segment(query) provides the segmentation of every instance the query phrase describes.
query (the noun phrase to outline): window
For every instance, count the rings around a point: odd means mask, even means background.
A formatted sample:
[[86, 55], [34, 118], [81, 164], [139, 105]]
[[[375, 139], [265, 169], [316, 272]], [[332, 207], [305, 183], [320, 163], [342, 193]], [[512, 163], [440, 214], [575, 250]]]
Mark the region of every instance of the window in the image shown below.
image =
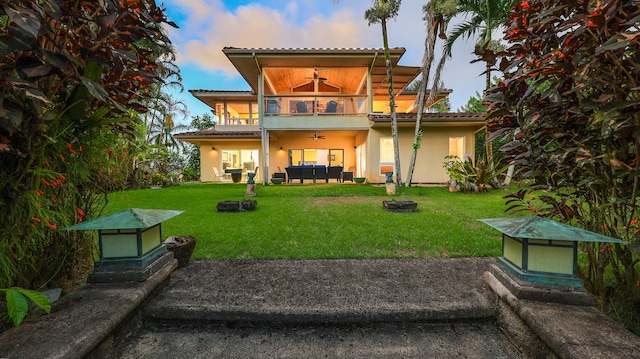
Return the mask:
[[465, 145], [465, 137], [449, 137], [449, 155], [453, 156], [457, 156], [459, 159], [463, 160], [465, 155], [464, 151]]
[[384, 137], [380, 139], [380, 170], [379, 174], [384, 175], [388, 172], [394, 172], [394, 150], [393, 141], [392, 137]]
[[259, 160], [258, 154], [258, 150], [247, 150], [242, 149], [238, 150], [221, 150], [222, 166], [223, 170], [229, 168], [242, 169], [244, 174], [247, 171], [253, 171], [258, 164]]
[[256, 125], [259, 123], [258, 114], [258, 108], [257, 103], [245, 101], [240, 102], [234, 101], [216, 102], [215, 109], [215, 114], [217, 119], [217, 123], [223, 125], [247, 125], [251, 124]]
[[289, 165], [292, 166], [306, 165], [333, 166], [344, 166], [344, 149], [291, 149], [289, 152]]

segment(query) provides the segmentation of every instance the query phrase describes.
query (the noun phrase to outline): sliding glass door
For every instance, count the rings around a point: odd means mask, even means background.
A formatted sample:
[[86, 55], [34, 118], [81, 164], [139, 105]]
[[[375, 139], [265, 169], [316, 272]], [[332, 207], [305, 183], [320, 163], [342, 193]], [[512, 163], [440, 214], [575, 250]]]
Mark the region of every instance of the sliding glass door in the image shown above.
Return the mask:
[[344, 167], [344, 149], [290, 149], [288, 153], [289, 157], [288, 165], [292, 166], [309, 165], [340, 166]]

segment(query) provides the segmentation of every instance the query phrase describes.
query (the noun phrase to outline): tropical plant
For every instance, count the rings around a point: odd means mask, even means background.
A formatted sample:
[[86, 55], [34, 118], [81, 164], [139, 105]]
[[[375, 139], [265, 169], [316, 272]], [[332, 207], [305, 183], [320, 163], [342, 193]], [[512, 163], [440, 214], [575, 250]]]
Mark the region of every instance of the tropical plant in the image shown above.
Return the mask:
[[[195, 174], [200, 173], [200, 147], [186, 143], [185, 144], [185, 154], [186, 156], [184, 173], [185, 177], [191, 180], [198, 178]], [[215, 119], [210, 113], [205, 113], [202, 115], [192, 116], [191, 122], [188, 129], [194, 129], [200, 131], [211, 129], [214, 129], [216, 124]]]
[[369, 25], [376, 23], [381, 23], [384, 52], [386, 68], [391, 116], [391, 129], [393, 141], [394, 153], [394, 170], [396, 177], [396, 185], [402, 185], [402, 179], [400, 169], [400, 158], [398, 132], [398, 125], [397, 120], [394, 89], [392, 71], [388, 41], [387, 28], [387, 21], [397, 16], [401, 4], [401, 0], [372, 0], [372, 6], [365, 13], [365, 17]]
[[145, 89], [159, 81], [160, 59], [150, 49], [150, 44], [165, 48], [170, 42], [162, 29], [162, 24], [176, 25], [167, 20], [163, 10], [153, 0], [103, 1], [96, 2], [63, 0], [51, 1], [13, 0], [0, 6], [0, 137], [0, 205], [3, 209], [0, 226], [6, 230], [0, 231], [0, 288], [22, 287], [38, 288], [54, 284], [69, 289], [84, 281], [84, 277], [93, 264], [94, 244], [92, 235], [58, 230], [100, 213], [107, 192], [123, 187], [130, 175], [132, 146], [130, 140], [135, 137], [138, 113], [147, 110], [142, 104]]
[[635, 2], [606, 0], [596, 2], [582, 0], [573, 2], [549, 1], [523, 1], [517, 5], [509, 20], [505, 38], [511, 45], [500, 67], [505, 80], [490, 90], [487, 97], [489, 126], [493, 138], [505, 132], [519, 130], [515, 140], [505, 146], [512, 162], [520, 166], [519, 171], [532, 180], [534, 186], [544, 186], [549, 192], [538, 196], [538, 201], [527, 200], [529, 192], [523, 191], [517, 196], [530, 211], [576, 225], [592, 231], [628, 241], [630, 245], [615, 245], [604, 247], [597, 243], [587, 243], [580, 246], [589, 264], [580, 269], [586, 286], [605, 303], [619, 303], [616, 312], [632, 313], [625, 318], [626, 325], [640, 322], [640, 313], [634, 303], [640, 296], [638, 281], [638, 253], [633, 249], [640, 241], [638, 195], [640, 188], [640, 146], [637, 139], [640, 128], [640, 54], [638, 23], [640, 9]]
[[487, 190], [488, 186], [499, 187], [497, 180], [500, 175], [506, 171], [508, 167], [504, 166], [496, 168], [493, 163], [488, 162], [482, 158], [478, 159], [475, 163], [471, 158], [467, 158], [464, 162], [463, 169], [466, 174], [467, 189], [476, 192], [483, 192]]
[[[491, 88], [491, 73], [498, 57], [496, 52], [491, 50], [499, 49], [501, 45], [493, 40], [493, 33], [497, 30], [503, 27], [514, 5], [519, 0], [457, 0], [457, 14], [470, 15], [469, 19], [459, 24], [449, 33], [446, 48], [450, 56], [454, 43], [460, 38], [470, 38], [478, 35], [477, 44], [474, 53], [480, 57], [486, 64], [485, 74], [486, 82], [485, 90]], [[485, 126], [485, 145], [486, 157], [488, 162], [493, 162], [493, 151], [489, 137], [489, 133]]]
[[5, 297], [7, 313], [14, 326], [19, 326], [28, 312], [29, 310], [29, 306], [27, 298], [31, 300], [35, 305], [43, 309], [46, 313], [50, 313], [51, 308], [51, 304], [48, 298], [42, 293], [37, 291], [16, 287], [10, 287], [12, 288], [0, 289], [0, 292], [5, 292]]
[[475, 163], [469, 156], [463, 160], [456, 156], [450, 155], [445, 157], [445, 161], [443, 163], [443, 167], [447, 173], [451, 181], [450, 185], [455, 186], [467, 191], [478, 192], [484, 192], [488, 190], [488, 186], [497, 187], [497, 177], [507, 169], [506, 165], [500, 168], [494, 168], [493, 164], [485, 162], [482, 158]]
[[455, 186], [464, 182], [466, 176], [463, 170], [463, 163], [459, 157], [454, 155], [447, 155], [443, 163], [443, 167], [445, 170], [450, 180], [450, 185]]

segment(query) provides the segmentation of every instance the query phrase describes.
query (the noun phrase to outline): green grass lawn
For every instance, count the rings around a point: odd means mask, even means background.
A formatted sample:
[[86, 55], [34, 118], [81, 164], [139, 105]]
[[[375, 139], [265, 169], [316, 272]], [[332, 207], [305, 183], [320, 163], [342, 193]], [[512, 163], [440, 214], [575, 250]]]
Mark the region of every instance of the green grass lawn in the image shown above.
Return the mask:
[[[216, 207], [217, 203], [224, 200], [243, 200], [246, 184], [188, 184], [160, 189], [147, 189], [114, 193], [109, 196], [109, 203], [103, 215], [129, 208], [143, 208], [183, 210], [184, 213], [163, 223], [163, 237], [189, 235], [196, 238], [197, 244], [193, 257], [216, 259], [249, 258], [386, 258], [421, 257], [498, 256], [501, 252], [500, 234], [476, 219], [506, 216], [503, 196], [509, 192], [502, 190], [493, 190], [484, 194], [449, 193], [446, 188], [400, 188], [396, 196], [387, 196], [384, 187], [352, 184], [257, 185], [257, 208], [254, 212], [232, 213], [218, 213]], [[418, 202], [419, 213], [391, 213], [383, 208], [382, 201], [391, 199], [404, 200], [409, 199]]]

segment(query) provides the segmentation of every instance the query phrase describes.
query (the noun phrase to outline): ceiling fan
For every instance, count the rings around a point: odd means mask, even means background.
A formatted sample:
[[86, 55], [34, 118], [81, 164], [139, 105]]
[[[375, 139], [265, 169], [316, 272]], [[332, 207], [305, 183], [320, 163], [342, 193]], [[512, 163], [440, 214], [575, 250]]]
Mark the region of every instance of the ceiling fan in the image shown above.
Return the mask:
[[[314, 69], [313, 74], [313, 80], [325, 81], [328, 79], [325, 77], [320, 77], [318, 73], [318, 69]], [[311, 79], [311, 77], [307, 76], [306, 79]]]
[[310, 136], [310, 138], [314, 139], [312, 140], [325, 139], [326, 137], [322, 135], [318, 135], [317, 132], [318, 131], [315, 131], [313, 136]]

